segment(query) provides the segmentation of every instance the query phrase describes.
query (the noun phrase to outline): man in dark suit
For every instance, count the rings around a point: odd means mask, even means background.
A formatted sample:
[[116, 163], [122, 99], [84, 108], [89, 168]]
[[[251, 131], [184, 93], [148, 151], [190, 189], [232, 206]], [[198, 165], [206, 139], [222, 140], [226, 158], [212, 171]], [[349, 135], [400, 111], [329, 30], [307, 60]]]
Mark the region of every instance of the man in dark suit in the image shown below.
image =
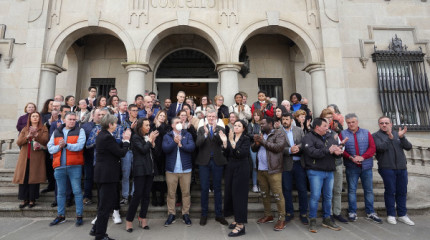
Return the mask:
[[113, 210], [115, 203], [119, 201], [118, 196], [118, 184], [120, 180], [121, 170], [120, 159], [125, 156], [128, 150], [130, 143], [131, 130], [126, 130], [123, 135], [123, 139], [121, 144], [118, 144], [115, 138], [112, 134], [117, 128], [117, 119], [114, 115], [106, 114], [101, 121], [101, 125], [102, 129], [96, 137], [96, 148], [97, 156], [96, 164], [94, 168], [94, 182], [97, 182], [99, 197], [99, 203], [97, 215], [97, 220], [91, 232], [95, 232], [96, 240], [106, 240], [110, 239], [106, 233], [107, 225], [110, 212]]
[[124, 122], [129, 118], [128, 107], [127, 101], [123, 100], [121, 100], [118, 105], [119, 107], [119, 111], [115, 115], [118, 119], [117, 124], [119, 125], [123, 125], [123, 121]]
[[283, 161], [284, 170], [282, 174], [282, 183], [283, 193], [285, 200], [285, 206], [286, 212], [285, 221], [288, 222], [292, 220], [294, 216], [294, 211], [292, 194], [293, 180], [294, 180], [298, 192], [300, 217], [301, 222], [306, 225], [308, 224], [307, 214], [308, 204], [307, 197], [306, 172], [304, 168], [304, 160], [301, 156], [301, 143], [304, 133], [302, 129], [296, 126], [292, 126], [293, 118], [290, 113], [284, 113], [282, 116], [282, 123], [283, 129], [287, 137], [286, 146], [283, 151], [283, 155], [284, 163]]
[[176, 116], [179, 111], [182, 110], [183, 105], [185, 100], [185, 97], [186, 95], [184, 91], [179, 91], [177, 95], [177, 102], [170, 105], [170, 106], [169, 110], [167, 114], [168, 118], [168, 121], [171, 122], [171, 119]]
[[222, 197], [221, 188], [224, 164], [225, 166], [228, 162], [222, 152], [222, 140], [220, 139], [219, 132], [221, 131], [225, 133], [225, 129], [222, 127], [217, 125], [217, 112], [213, 109], [208, 109], [207, 114], [208, 124], [199, 128], [197, 136], [196, 145], [200, 150], [196, 159], [196, 164], [199, 165], [199, 170], [201, 189], [201, 214], [200, 225], [204, 226], [207, 222], [208, 206], [208, 200], [210, 176], [212, 174], [215, 202], [215, 212], [216, 216], [215, 220], [224, 225], [228, 225], [222, 213]]

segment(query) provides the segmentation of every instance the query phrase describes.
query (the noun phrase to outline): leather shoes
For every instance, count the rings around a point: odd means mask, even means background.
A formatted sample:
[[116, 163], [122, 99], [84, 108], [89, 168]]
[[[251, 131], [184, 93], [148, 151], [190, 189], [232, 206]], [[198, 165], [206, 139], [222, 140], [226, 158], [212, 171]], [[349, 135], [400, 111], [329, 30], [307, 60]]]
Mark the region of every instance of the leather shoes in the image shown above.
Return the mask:
[[41, 193], [45, 193], [50, 192], [56, 190], [54, 189], [49, 188], [45, 188], [41, 190]]
[[95, 236], [96, 235], [96, 231], [94, 227], [90, 230], [89, 235], [91, 236]]
[[229, 237], [237, 237], [245, 234], [245, 226], [241, 227], [243, 228], [235, 227], [235, 228], [237, 232], [236, 233], [234, 232], [233, 231], [228, 234]]
[[262, 218], [260, 218], [257, 222], [258, 224], [263, 223], [273, 222], [273, 216], [266, 216]]
[[226, 225], [227, 227], [228, 223], [225, 219], [224, 217], [216, 217], [215, 220], [221, 224], [224, 225]]
[[100, 240], [116, 240], [114, 239], [113, 239], [107, 236], [105, 236]]
[[51, 207], [57, 207], [57, 201], [55, 201], [51, 203]]
[[207, 223], [207, 216], [201, 216], [200, 220], [200, 224], [201, 226], [205, 226]]
[[286, 226], [286, 222], [284, 221], [278, 220], [274, 228], [275, 231], [282, 231]]

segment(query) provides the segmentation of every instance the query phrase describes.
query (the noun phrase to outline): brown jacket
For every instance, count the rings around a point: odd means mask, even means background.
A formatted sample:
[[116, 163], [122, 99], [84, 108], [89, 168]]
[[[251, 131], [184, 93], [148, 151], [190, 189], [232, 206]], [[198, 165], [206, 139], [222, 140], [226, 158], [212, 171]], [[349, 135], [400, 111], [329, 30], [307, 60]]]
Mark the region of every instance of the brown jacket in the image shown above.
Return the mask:
[[[44, 183], [46, 180], [45, 155], [45, 151], [41, 150], [35, 151], [31, 150], [30, 156], [29, 173], [28, 184], [35, 184]], [[26, 136], [28, 135], [28, 129], [26, 126], [20, 133], [17, 141], [17, 145], [21, 147], [21, 148], [13, 179], [13, 183], [22, 184], [24, 183], [25, 174], [26, 170], [27, 162], [27, 157], [28, 149]], [[48, 129], [44, 126], [38, 130], [38, 135], [35, 140], [41, 144], [41, 145], [46, 146], [49, 140], [49, 136]]]
[[[283, 173], [283, 151], [287, 144], [286, 140], [286, 136], [283, 130], [279, 129], [273, 129], [273, 131], [269, 134], [267, 139], [261, 143], [266, 149], [267, 160], [268, 166], [268, 174]], [[253, 152], [258, 152], [260, 146], [254, 143], [250, 146]], [[257, 163], [258, 161], [258, 154], [257, 156]]]

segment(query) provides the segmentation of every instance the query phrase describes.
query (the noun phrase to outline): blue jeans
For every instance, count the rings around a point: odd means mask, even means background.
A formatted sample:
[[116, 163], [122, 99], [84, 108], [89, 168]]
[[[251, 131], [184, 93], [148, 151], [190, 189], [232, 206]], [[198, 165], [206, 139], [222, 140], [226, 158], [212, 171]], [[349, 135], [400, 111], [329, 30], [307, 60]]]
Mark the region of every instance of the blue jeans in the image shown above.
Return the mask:
[[199, 166], [199, 172], [201, 188], [201, 216], [207, 216], [208, 212], [209, 184], [210, 186], [210, 175], [212, 172], [213, 186], [214, 193], [215, 199], [215, 211], [216, 217], [223, 217], [222, 210], [222, 197], [221, 186], [222, 182], [223, 170], [224, 166], [217, 166], [212, 158], [211, 158], [207, 166], [202, 166], [204, 165]]
[[81, 186], [82, 166], [78, 165], [73, 166], [69, 166], [61, 168], [56, 168], [54, 171], [54, 176], [56, 180], [57, 184], [58, 191], [57, 196], [57, 205], [58, 203], [57, 212], [58, 216], [65, 216], [66, 189], [66, 183], [67, 179], [69, 179], [72, 187], [73, 193], [75, 197], [76, 211], [76, 216], [82, 216], [83, 212], [83, 198], [82, 193]]
[[[121, 162], [122, 174], [122, 178], [121, 182], [122, 186], [122, 197], [126, 199], [128, 199], [129, 195], [129, 190], [130, 180], [129, 182], [133, 161], [133, 154], [131, 150], [129, 150], [126, 154], [124, 158], [123, 157]], [[133, 195], [134, 189], [134, 183], [132, 187], [131, 195]]]
[[257, 152], [252, 152], [254, 151], [250, 150], [250, 154], [252, 161], [253, 165], [252, 174], [252, 180], [253, 186], [257, 185], [257, 168], [256, 164]]
[[355, 167], [346, 167], [346, 176], [348, 187], [348, 213], [356, 213], [357, 209], [356, 198], [356, 192], [358, 184], [358, 179], [360, 178], [364, 192], [365, 208], [366, 213], [369, 214], [374, 213], [374, 209], [373, 205], [374, 201], [373, 186], [373, 174], [372, 169], [362, 170], [362, 167], [353, 166]]
[[333, 172], [322, 171], [312, 170], [307, 170], [307, 173], [310, 184], [311, 193], [309, 201], [309, 218], [316, 218], [317, 214], [318, 206], [318, 202], [321, 195], [321, 189], [323, 196], [323, 206], [324, 218], [330, 217], [331, 208], [332, 200], [332, 192], [333, 188], [334, 176]]
[[395, 206], [397, 209], [397, 216], [400, 217], [405, 216], [407, 213], [406, 202], [407, 194], [408, 174], [406, 169], [399, 170], [385, 169], [379, 169], [378, 171], [381, 176], [383, 180], [385, 189], [384, 196], [385, 204], [388, 216], [396, 216], [396, 211]]
[[299, 160], [293, 162], [293, 167], [291, 171], [284, 171], [282, 174], [282, 185], [283, 193], [285, 200], [285, 205], [286, 213], [294, 216], [294, 212], [292, 192], [293, 188], [293, 180], [294, 180], [298, 193], [299, 203], [299, 207], [300, 215], [306, 215], [308, 209], [307, 190], [307, 186], [306, 173]]

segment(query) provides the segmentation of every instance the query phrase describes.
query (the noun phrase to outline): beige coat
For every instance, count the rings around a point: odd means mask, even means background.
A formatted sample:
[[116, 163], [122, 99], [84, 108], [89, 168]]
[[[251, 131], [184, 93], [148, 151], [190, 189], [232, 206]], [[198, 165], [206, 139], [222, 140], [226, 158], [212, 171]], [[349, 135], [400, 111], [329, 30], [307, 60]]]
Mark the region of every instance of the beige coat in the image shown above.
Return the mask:
[[[29, 171], [29, 175], [28, 184], [37, 184], [46, 182], [45, 154], [45, 151], [41, 150], [35, 151], [31, 150], [30, 157]], [[21, 147], [21, 148], [13, 179], [13, 183], [22, 184], [24, 183], [25, 174], [27, 163], [27, 159], [28, 149], [26, 136], [28, 135], [28, 127], [24, 127], [20, 133], [17, 141], [17, 145]], [[46, 146], [49, 140], [49, 136], [48, 129], [44, 126], [38, 130], [38, 135], [35, 140], [41, 144], [41, 145]]]

